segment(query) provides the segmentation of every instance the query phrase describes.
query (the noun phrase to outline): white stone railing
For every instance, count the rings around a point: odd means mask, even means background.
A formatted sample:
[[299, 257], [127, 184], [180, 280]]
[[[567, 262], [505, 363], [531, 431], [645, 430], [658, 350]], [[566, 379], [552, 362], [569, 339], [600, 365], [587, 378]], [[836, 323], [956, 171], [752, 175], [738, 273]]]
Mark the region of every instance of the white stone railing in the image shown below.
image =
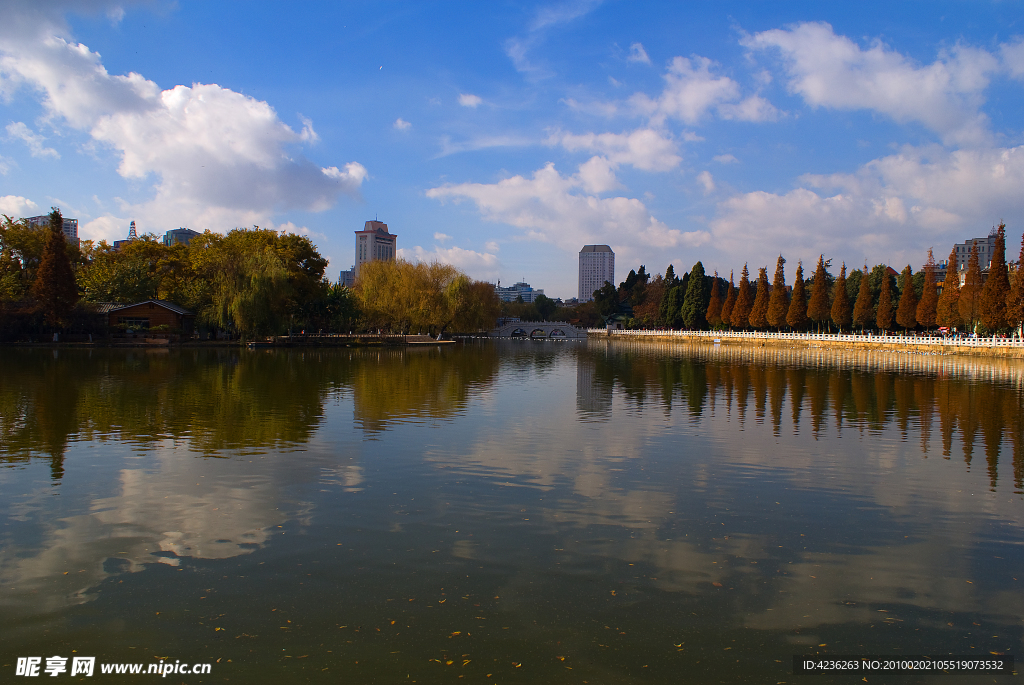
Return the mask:
[[[901, 335], [846, 334], [792, 333], [728, 331], [660, 330], [612, 330], [611, 334], [616, 337], [667, 337], [713, 339], [733, 338], [755, 340], [808, 340], [828, 342], [863, 343], [902, 345], [929, 345], [951, 347], [991, 347], [1024, 348], [1024, 341], [1020, 338], [978, 337], [905, 336]], [[596, 335], [608, 333], [607, 329], [593, 328], [586, 332]]]

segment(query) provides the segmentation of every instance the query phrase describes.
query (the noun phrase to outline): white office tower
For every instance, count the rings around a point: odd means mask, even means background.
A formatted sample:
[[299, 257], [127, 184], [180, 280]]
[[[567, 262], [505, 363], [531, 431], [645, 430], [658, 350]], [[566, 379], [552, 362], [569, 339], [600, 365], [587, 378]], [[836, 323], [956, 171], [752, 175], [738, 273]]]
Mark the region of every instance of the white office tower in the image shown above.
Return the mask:
[[601, 288], [606, 281], [614, 285], [614, 253], [608, 245], [585, 245], [579, 253], [579, 289], [578, 298], [580, 302], [592, 301], [593, 297], [593, 292]]

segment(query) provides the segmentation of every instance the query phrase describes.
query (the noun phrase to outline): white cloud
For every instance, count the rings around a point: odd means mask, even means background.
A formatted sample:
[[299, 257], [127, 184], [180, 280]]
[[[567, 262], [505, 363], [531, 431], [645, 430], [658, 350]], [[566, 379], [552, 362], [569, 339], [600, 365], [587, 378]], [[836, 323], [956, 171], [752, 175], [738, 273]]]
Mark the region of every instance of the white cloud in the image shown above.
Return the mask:
[[435, 232], [433, 236], [435, 241], [442, 243], [446, 242], [452, 238], [452, 236], [445, 234], [441, 232]]
[[0, 175], [6, 175], [10, 169], [13, 164], [13, 160], [7, 159], [0, 155]]
[[519, 147], [536, 145], [539, 141], [534, 138], [510, 135], [499, 135], [495, 136], [480, 136], [466, 141], [454, 142], [447, 135], [441, 138], [442, 149], [437, 157], [441, 157], [457, 153], [499, 147]]
[[717, 109], [724, 118], [752, 121], [774, 120], [777, 116], [777, 110], [769, 103], [758, 96], [753, 96], [738, 104], [734, 104], [741, 96], [739, 85], [732, 79], [726, 76], [717, 76], [710, 71], [714, 63], [708, 58], [695, 55], [690, 59], [678, 56], [674, 58], [665, 75], [666, 87], [656, 100], [642, 93], [635, 94], [630, 101], [636, 110], [650, 118], [655, 125], [660, 125], [668, 118], [676, 119], [688, 124], [696, 124], [713, 109]]
[[1012, 77], [1020, 79], [1024, 79], [1024, 37], [1016, 37], [1013, 42], [1000, 45], [1000, 55], [1007, 70]]
[[673, 169], [681, 162], [681, 158], [677, 153], [676, 143], [662, 132], [647, 128], [619, 134], [609, 133], [596, 134], [590, 133], [580, 135], [556, 133], [549, 137], [548, 144], [560, 144], [569, 151], [586, 150], [601, 153], [614, 165], [628, 164], [640, 169], [652, 171], [667, 171]]
[[28, 214], [35, 214], [38, 210], [38, 205], [33, 201], [21, 196], [8, 195], [6, 196], [0, 196], [0, 214], [5, 214], [14, 218], [20, 218]]
[[55, 149], [42, 146], [45, 139], [43, 136], [33, 132], [22, 122], [11, 122], [6, 128], [7, 133], [9, 138], [22, 140], [29, 148], [30, 152], [33, 157], [52, 157], [56, 159], [60, 158], [59, 154]]
[[651, 61], [642, 44], [638, 42], [636, 42], [630, 45], [630, 52], [626, 59], [630, 62], [638, 62], [647, 64], [651, 64]]
[[427, 250], [420, 246], [416, 246], [411, 249], [398, 249], [398, 256], [403, 259], [419, 262], [439, 262], [455, 266], [467, 273], [471, 277], [478, 280], [495, 280], [500, 272], [500, 264], [496, 255], [486, 252], [482, 253], [454, 246], [449, 248], [435, 246], [433, 250]]
[[711, 173], [706, 170], [698, 174], [696, 178], [702, 187], [703, 194], [706, 196], [715, 191], [716, 186]]
[[738, 163], [739, 160], [732, 154], [721, 154], [713, 157], [714, 161], [723, 164]]
[[450, 184], [428, 190], [426, 196], [440, 200], [470, 200], [475, 203], [485, 220], [503, 223], [519, 228], [527, 239], [552, 243], [562, 249], [574, 253], [584, 244], [609, 244], [627, 261], [640, 254], [659, 254], [666, 248], [693, 247], [706, 243], [710, 236], [704, 231], [684, 232], [670, 228], [655, 218], [639, 200], [625, 197], [601, 198], [588, 193], [587, 180], [582, 175], [562, 176], [550, 162], [527, 178], [518, 175], [492, 184], [470, 183]]
[[466, 107], [475, 108], [480, 105], [483, 101], [479, 96], [471, 94], [460, 94], [458, 100], [460, 105]]
[[500, 249], [500, 245], [495, 241], [489, 241], [485, 243], [485, 249], [487, 252], [494, 253], [498, 252]]
[[600, 194], [622, 187], [616, 178], [613, 169], [613, 164], [606, 158], [599, 156], [595, 156], [579, 166], [578, 176], [582, 187], [587, 193]]
[[401, 118], [399, 118], [394, 122], [393, 127], [398, 130], [405, 131], [409, 130], [412, 126], [410, 122], [406, 121]]
[[[1000, 69], [997, 59], [986, 51], [960, 45], [942, 54], [932, 64], [920, 66], [876, 40], [865, 50], [845, 36], [837, 36], [829, 24], [807, 22], [787, 28], [765, 31], [742, 39], [740, 43], [751, 49], [778, 49], [785, 61], [790, 92], [799, 94], [810, 106], [840, 109], [871, 109], [885, 114], [900, 122], [918, 121], [942, 136], [946, 143], [979, 143], [988, 139], [988, 118], [978, 110], [983, 102], [982, 92], [988, 85], [990, 75]], [[1008, 52], [1012, 59], [1016, 53], [1010, 46]]]

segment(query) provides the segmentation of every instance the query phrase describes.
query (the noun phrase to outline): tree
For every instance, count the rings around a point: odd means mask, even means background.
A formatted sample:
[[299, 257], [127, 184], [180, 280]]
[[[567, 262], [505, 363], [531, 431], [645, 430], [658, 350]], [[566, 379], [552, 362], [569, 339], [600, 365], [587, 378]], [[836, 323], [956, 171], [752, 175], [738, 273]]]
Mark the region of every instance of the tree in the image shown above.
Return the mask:
[[899, 325], [903, 326], [906, 331], [917, 326], [917, 321], [916, 315], [918, 300], [913, 285], [913, 275], [911, 266], [908, 264], [903, 271], [901, 275], [902, 288], [896, 314], [896, 320]]
[[938, 295], [935, 274], [935, 264], [932, 250], [930, 247], [924, 271], [924, 282], [921, 298], [917, 305], [916, 316], [917, 323], [926, 329], [935, 326], [938, 300]]
[[49, 216], [50, 222], [49, 232], [32, 288], [32, 293], [37, 302], [47, 324], [53, 327], [62, 327], [79, 299], [79, 295], [72, 264], [67, 252], [65, 236], [63, 232], [63, 220], [60, 210], [54, 206]]
[[788, 311], [787, 291], [785, 283], [784, 266], [786, 261], [780, 254], [778, 259], [768, 306], [767, 317], [767, 322], [778, 330], [786, 325], [786, 318]]
[[972, 247], [964, 282], [960, 290], [960, 296], [958, 302], [958, 309], [960, 317], [964, 324], [970, 331], [975, 332], [980, 321], [980, 310], [982, 283], [982, 277], [979, 262], [978, 248], [976, 242]]
[[1016, 265], [1012, 286], [1008, 296], [1006, 314], [1008, 325], [1012, 328], [1017, 329], [1018, 335], [1024, 337], [1024, 301], [1024, 235], [1022, 241], [1020, 255]]
[[737, 297], [732, 309], [730, 316], [730, 322], [734, 328], [747, 328], [749, 325], [749, 317], [753, 303], [752, 295], [750, 291], [749, 274], [747, 264], [745, 264], [742, 271], [737, 293]]
[[990, 265], [988, 278], [985, 282], [982, 291], [980, 305], [980, 319], [991, 334], [1007, 327], [1006, 305], [1010, 290], [1010, 286], [1005, 256], [1005, 224], [1001, 221], [997, 229], [995, 244]]
[[720, 318], [723, 325], [727, 326], [731, 326], [731, 315], [737, 296], [736, 289], [734, 285], [734, 276], [731, 270], [725, 299], [722, 306], [721, 316]]
[[864, 273], [860, 281], [857, 297], [856, 298], [853, 313], [853, 323], [861, 327], [862, 331], [875, 323], [875, 314], [867, 267], [865, 263]]
[[959, 275], [956, 268], [957, 262], [955, 247], [950, 254], [942, 290], [936, 308], [936, 321], [939, 325], [954, 328], [960, 326], [959, 303], [960, 290], [959, 283]]
[[830, 312], [830, 316], [832, 320], [837, 326], [840, 332], [845, 328], [849, 328], [851, 321], [851, 308], [846, 289], [846, 274], [845, 263], [843, 261], [840, 274], [835, 283], [834, 290], [833, 305]]
[[534, 303], [536, 306], [542, 320], [547, 321], [552, 314], [554, 313], [558, 306], [554, 301], [543, 294], [539, 294], [534, 299]]
[[893, 313], [891, 283], [890, 279], [887, 277], [882, 279], [879, 300], [876, 312], [876, 325], [884, 334], [891, 328], [893, 321]]
[[801, 330], [807, 325], [807, 303], [801, 261], [798, 265], [794, 282], [791, 300], [787, 314], [786, 321], [789, 326], [795, 330]]
[[681, 310], [681, 314], [685, 327], [692, 329], [703, 328], [705, 323], [705, 314], [707, 307], [705, 300], [705, 274], [702, 262], [698, 261], [694, 266], [691, 272]]
[[598, 311], [602, 316], [607, 317], [615, 313], [618, 301], [615, 288], [610, 282], [605, 281], [604, 285], [593, 293], [593, 300]]
[[722, 321], [722, 300], [720, 296], [720, 290], [718, 272], [715, 271], [711, 287], [711, 295], [705, 317], [708, 324], [713, 327], [720, 325]]
[[755, 299], [748, 319], [751, 326], [754, 330], [766, 329], [768, 325], [767, 316], [769, 297], [769, 286], [766, 271], [766, 267], [761, 267], [759, 270]]
[[828, 276], [823, 255], [819, 255], [819, 261], [813, 279], [813, 286], [807, 312], [808, 317], [817, 323], [820, 331], [821, 323], [830, 316], [830, 310], [828, 294]]

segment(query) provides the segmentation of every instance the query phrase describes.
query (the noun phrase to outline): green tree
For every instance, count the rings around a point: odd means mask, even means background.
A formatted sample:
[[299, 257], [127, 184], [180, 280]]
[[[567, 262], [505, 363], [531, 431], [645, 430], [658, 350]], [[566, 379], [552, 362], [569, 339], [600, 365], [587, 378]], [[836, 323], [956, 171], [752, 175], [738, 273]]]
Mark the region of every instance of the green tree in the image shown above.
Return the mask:
[[1024, 300], [1024, 236], [1022, 236], [1021, 252], [1016, 265], [1012, 286], [1008, 295], [1006, 315], [1009, 327], [1016, 329], [1019, 336], [1024, 337]]
[[749, 271], [746, 263], [741, 272], [741, 277], [738, 288], [736, 300], [732, 309], [730, 319], [733, 328], [742, 329], [746, 329], [749, 325], [749, 318], [753, 303], [753, 298], [749, 278]]
[[60, 210], [54, 207], [49, 215], [50, 223], [49, 233], [32, 288], [32, 293], [37, 302], [47, 324], [53, 327], [62, 327], [79, 299], [79, 295], [74, 273], [66, 246], [66, 240], [63, 230], [63, 220]]
[[766, 329], [768, 325], [767, 317], [769, 298], [769, 286], [766, 271], [766, 267], [760, 267], [754, 302], [748, 318], [751, 327], [757, 330]]
[[835, 283], [834, 290], [833, 304], [829, 315], [841, 333], [844, 329], [848, 329], [851, 323], [851, 308], [846, 288], [846, 275], [845, 262], [843, 262], [841, 268], [840, 274]]
[[785, 282], [784, 267], [786, 261], [780, 253], [778, 258], [768, 305], [767, 318], [767, 323], [779, 330], [787, 324], [786, 320], [788, 309], [787, 291]]
[[875, 314], [872, 295], [870, 285], [870, 280], [866, 264], [865, 265], [864, 273], [860, 281], [857, 296], [855, 302], [853, 313], [853, 323], [861, 327], [862, 331], [875, 323]]
[[883, 333], [887, 333], [892, 326], [894, 314], [892, 300], [891, 280], [887, 277], [881, 280], [880, 294], [878, 305], [876, 311], [876, 325]]
[[558, 306], [554, 301], [543, 294], [539, 294], [534, 299], [534, 303], [536, 306], [542, 320], [547, 321], [554, 313], [557, 310]]
[[926, 329], [934, 327], [936, 323], [938, 296], [935, 273], [936, 267], [932, 250], [930, 247], [924, 271], [924, 280], [921, 297], [917, 305], [916, 316], [917, 323]]
[[707, 303], [705, 299], [705, 274], [702, 262], [698, 261], [694, 266], [690, 274], [686, 291], [682, 305], [681, 314], [684, 325], [689, 329], [702, 329], [706, 323], [705, 316], [707, 309]]
[[1001, 221], [998, 227], [988, 277], [982, 289], [980, 305], [980, 319], [989, 332], [994, 333], [1007, 327], [1006, 305], [1010, 290], [1010, 286], [1005, 256], [1005, 224]]
[[594, 291], [593, 296], [593, 300], [599, 314], [604, 317], [611, 316], [617, 310], [618, 298], [616, 289], [610, 282], [606, 281], [602, 287]]
[[982, 280], [977, 244], [973, 244], [971, 251], [964, 282], [960, 290], [960, 296], [958, 302], [958, 309], [961, 319], [966, 327], [972, 332], [976, 332], [980, 320]]
[[792, 295], [786, 319], [787, 324], [794, 330], [802, 330], [806, 327], [808, 319], [807, 314], [807, 302], [802, 269], [802, 260], [798, 264], [793, 287]]
[[721, 323], [726, 326], [731, 326], [731, 315], [737, 296], [736, 289], [734, 283], [734, 274], [730, 270], [730, 277], [727, 288], [726, 295], [722, 306], [721, 317]]
[[936, 322], [941, 326], [953, 328], [959, 327], [962, 323], [959, 311], [959, 299], [960, 295], [959, 276], [957, 269], [957, 255], [954, 247], [950, 254], [942, 289], [936, 308]]
[[916, 315], [918, 300], [913, 285], [913, 275], [911, 266], [908, 264], [903, 271], [901, 275], [901, 280], [902, 286], [899, 303], [896, 314], [896, 320], [899, 325], [903, 326], [906, 331], [917, 326], [917, 321]]
[[826, 263], [821, 254], [814, 274], [812, 290], [807, 312], [808, 317], [817, 323], [819, 332], [822, 324], [830, 317], [830, 304], [828, 294], [828, 273], [826, 269]]

